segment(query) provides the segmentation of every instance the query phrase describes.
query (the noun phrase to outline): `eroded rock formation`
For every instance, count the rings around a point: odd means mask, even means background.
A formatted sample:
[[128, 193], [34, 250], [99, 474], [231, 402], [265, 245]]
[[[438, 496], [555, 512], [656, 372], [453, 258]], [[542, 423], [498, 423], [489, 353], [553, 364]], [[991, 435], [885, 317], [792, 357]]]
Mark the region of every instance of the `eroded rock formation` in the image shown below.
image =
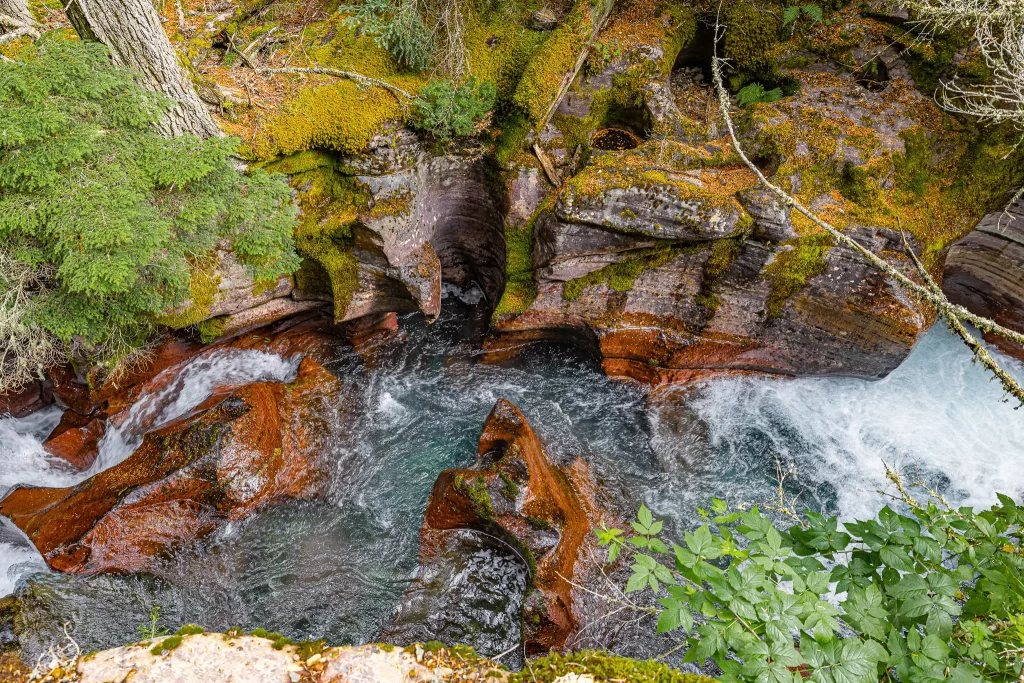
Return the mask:
[[[974, 230], [951, 247], [946, 258], [942, 288], [949, 299], [979, 315], [991, 318], [1001, 325], [1024, 332], [1024, 198], [1004, 210], [986, 215]], [[1007, 353], [1024, 359], [1024, 349], [998, 336], [988, 334], [985, 339]]]
[[476, 465], [472, 468], [445, 470], [440, 474], [431, 493], [421, 529], [421, 565], [438, 561], [445, 546], [446, 533], [457, 529], [474, 529], [498, 535], [517, 547], [530, 570], [532, 590], [527, 592], [523, 607], [524, 640], [528, 652], [535, 653], [563, 646], [580, 625], [580, 615], [574, 610], [574, 582], [582, 581], [593, 568], [589, 562], [594, 541], [592, 530], [606, 517], [595, 501], [595, 486], [587, 465], [578, 459], [565, 469], [553, 464], [523, 414], [511, 402], [499, 399], [487, 419], [479, 444]]
[[[0, 513], [9, 517], [27, 534], [51, 567], [60, 571], [80, 573], [146, 571], [158, 555], [200, 538], [232, 519], [240, 519], [275, 501], [287, 498], [313, 499], [323, 494], [323, 469], [317, 466], [320, 448], [330, 429], [327, 400], [337, 393], [338, 380], [310, 356], [301, 360], [296, 378], [291, 384], [257, 383], [217, 391], [198, 408], [174, 422], [146, 434], [141, 446], [129, 458], [73, 487], [60, 489], [19, 487], [0, 503]], [[75, 437], [70, 430], [47, 445]], [[88, 449], [78, 448], [79, 457]]]

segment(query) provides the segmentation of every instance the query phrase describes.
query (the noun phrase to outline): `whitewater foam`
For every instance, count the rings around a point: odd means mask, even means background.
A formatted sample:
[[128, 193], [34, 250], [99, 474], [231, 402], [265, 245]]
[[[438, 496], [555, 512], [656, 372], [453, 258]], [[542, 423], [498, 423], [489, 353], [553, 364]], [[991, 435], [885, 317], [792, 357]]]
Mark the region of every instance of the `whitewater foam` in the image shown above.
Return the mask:
[[[779, 457], [782, 462], [793, 466], [797, 482], [805, 484], [805, 496], [824, 483], [836, 499], [835, 510], [843, 519], [872, 517], [886, 500], [876, 490], [885, 484], [885, 464], [894, 465], [913, 478], [923, 480], [957, 504], [987, 507], [996, 501], [996, 491], [1020, 498], [1024, 490], [1024, 416], [1003, 398], [1000, 386], [976, 363], [964, 346], [941, 326], [936, 326], [921, 341], [909, 358], [888, 377], [878, 381], [832, 378], [806, 378], [788, 381], [744, 378], [709, 382], [689, 406], [707, 427], [712, 448], [724, 450], [729, 459]], [[1024, 365], [1000, 355], [1000, 362], [1017, 377], [1024, 377]], [[812, 507], [830, 508], [829, 501], [804, 500]]]
[[[42, 443], [60, 420], [61, 410], [51, 407], [24, 418], [0, 417], [0, 499], [14, 486], [69, 487], [123, 461], [141, 444], [145, 434], [191, 412], [217, 389], [241, 386], [253, 382], [289, 382], [295, 378], [300, 357], [282, 358], [276, 355], [257, 351], [228, 349], [214, 351], [194, 359], [184, 369], [170, 368], [163, 373], [177, 373], [174, 379], [153, 393], [144, 395], [130, 407], [124, 418], [115, 427], [109, 420], [107, 432], [98, 444], [98, 455], [90, 468], [80, 473], [66, 462], [49, 454]], [[45, 570], [45, 563], [26, 538], [14, 538], [0, 526], [0, 596], [10, 594], [21, 574]]]

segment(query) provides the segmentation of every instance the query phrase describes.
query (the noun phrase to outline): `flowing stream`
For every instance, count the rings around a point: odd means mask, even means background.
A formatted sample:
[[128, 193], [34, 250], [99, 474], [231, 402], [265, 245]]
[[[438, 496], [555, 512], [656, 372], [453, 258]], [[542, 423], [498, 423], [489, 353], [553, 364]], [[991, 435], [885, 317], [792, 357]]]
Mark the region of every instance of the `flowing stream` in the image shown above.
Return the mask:
[[[643, 500], [676, 531], [696, 523], [695, 508], [717, 495], [734, 503], [764, 501], [776, 495], [777, 462], [787, 472], [786, 491], [806, 507], [847, 517], [870, 516], [885, 502], [876, 489], [884, 485], [884, 462], [912, 471], [956, 502], [990, 505], [997, 490], [1018, 497], [1024, 494], [1024, 416], [1000, 401], [1001, 393], [960, 343], [939, 326], [926, 335], [899, 369], [883, 380], [823, 379], [776, 380], [747, 378], [711, 381], [695, 390], [650, 397], [632, 384], [608, 380], [594, 361], [574, 349], [555, 345], [535, 347], [511, 365], [480, 363], [478, 318], [470, 297], [448, 289], [442, 316], [431, 326], [414, 314], [401, 320], [406, 339], [391, 343], [371, 366], [345, 350], [329, 368], [342, 379], [347, 394], [337, 399], [355, 413], [326, 447], [333, 470], [329, 502], [283, 504], [227, 526], [197, 546], [180, 550], [148, 575], [78, 577], [51, 573], [24, 537], [9, 524], [0, 528], [0, 593], [18, 592], [23, 608], [22, 645], [30, 654], [58, 639], [62, 623], [73, 622], [77, 642], [86, 650], [133, 642], [152, 605], [160, 605], [167, 625], [194, 622], [213, 630], [262, 627], [297, 638], [324, 638], [333, 643], [371, 642], [388, 627], [409, 585], [432, 586], [448, 598], [439, 603], [402, 603], [402, 619], [418, 637], [467, 642], [492, 655], [518, 640], [516, 613], [526, 579], [517, 560], [501, 547], [476, 542], [444, 576], [416, 576], [419, 528], [429, 492], [441, 469], [472, 465], [482, 424], [497, 399], [506, 397], [521, 409], [558, 463], [581, 457], [591, 464], [615, 512], [629, 516]], [[291, 380], [298, 360], [238, 352], [198, 358], [180, 381], [161, 390], [178, 393], [174, 402], [141, 400], [101, 446], [102, 469], [128, 456], [147, 430], [195, 408], [216, 385]], [[60, 416], [51, 409], [22, 420], [0, 420], [0, 488], [22, 483], [51, 486], [72, 484], [86, 477], [68, 472], [48, 458], [39, 444]], [[1019, 363], [1002, 359], [1015, 374], [1024, 375]]]

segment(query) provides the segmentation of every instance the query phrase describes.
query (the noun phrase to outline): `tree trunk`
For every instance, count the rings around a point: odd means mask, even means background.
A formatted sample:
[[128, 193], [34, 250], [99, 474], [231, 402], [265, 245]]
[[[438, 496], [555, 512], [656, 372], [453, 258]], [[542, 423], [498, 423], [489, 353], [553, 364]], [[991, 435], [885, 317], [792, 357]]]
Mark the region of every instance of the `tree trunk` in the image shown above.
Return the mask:
[[[82, 39], [100, 41], [110, 49], [114, 62], [139, 74], [146, 86], [171, 98], [176, 105], [164, 116], [159, 126], [162, 133], [168, 136], [176, 136], [189, 133], [204, 138], [219, 134], [219, 129], [206, 109], [179, 63], [175, 51], [162, 27], [159, 16], [150, 0], [72, 0], [67, 6], [67, 16]], [[6, 2], [18, 0], [0, 0]]]
[[[5, 15], [21, 26], [34, 27], [37, 23], [29, 11], [27, 5], [27, 0], [0, 0], [0, 15]], [[20, 26], [10, 26], [11, 30]], [[7, 25], [2, 20], [0, 24]], [[3, 33], [2, 28], [0, 28], [0, 33]]]

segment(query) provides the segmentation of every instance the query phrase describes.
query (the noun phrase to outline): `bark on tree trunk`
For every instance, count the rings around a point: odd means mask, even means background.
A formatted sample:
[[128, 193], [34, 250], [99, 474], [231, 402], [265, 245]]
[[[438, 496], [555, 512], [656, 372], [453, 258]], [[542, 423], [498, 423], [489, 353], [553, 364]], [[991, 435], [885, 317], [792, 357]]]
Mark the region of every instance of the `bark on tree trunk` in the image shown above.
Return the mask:
[[[0, 0], [0, 15], [6, 15], [23, 26], [36, 26], [37, 24], [27, 7], [27, 0]], [[16, 28], [18, 27], [12, 26], [8, 28]]]
[[[159, 16], [150, 0], [72, 0], [67, 7], [68, 18], [83, 39], [100, 41], [110, 48], [115, 64], [132, 69], [142, 77], [143, 83], [153, 90], [163, 93], [174, 101], [175, 105], [162, 119], [159, 130], [168, 137], [190, 133], [202, 138], [218, 135], [219, 130], [178, 61], [176, 52], [162, 28]], [[0, 0], [5, 2], [18, 0]]]

